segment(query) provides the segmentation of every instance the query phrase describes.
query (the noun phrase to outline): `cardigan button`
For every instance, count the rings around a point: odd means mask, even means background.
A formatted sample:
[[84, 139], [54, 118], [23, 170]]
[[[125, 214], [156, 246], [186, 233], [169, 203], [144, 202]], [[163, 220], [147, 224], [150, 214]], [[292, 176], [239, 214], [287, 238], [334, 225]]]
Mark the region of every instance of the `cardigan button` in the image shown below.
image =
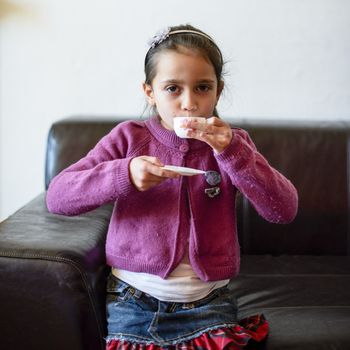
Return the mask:
[[185, 152], [184, 153], [188, 151], [189, 149], [189, 145], [187, 144], [181, 144], [179, 148], [181, 152]]

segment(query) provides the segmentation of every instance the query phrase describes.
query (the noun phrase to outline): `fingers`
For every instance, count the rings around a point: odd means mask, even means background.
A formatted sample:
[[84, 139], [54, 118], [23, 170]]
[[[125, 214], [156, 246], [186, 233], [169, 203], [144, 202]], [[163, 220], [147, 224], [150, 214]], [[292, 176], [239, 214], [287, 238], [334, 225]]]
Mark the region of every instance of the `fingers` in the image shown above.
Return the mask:
[[164, 165], [159, 159], [155, 157], [145, 156], [141, 156], [132, 159], [129, 165], [130, 178], [135, 187], [140, 191], [145, 191], [161, 183], [165, 180], [169, 178], [175, 178], [179, 176], [179, 175], [173, 172], [166, 170], [160, 168]]
[[141, 157], [140, 157], [143, 161], [141, 165], [141, 168], [144, 173], [149, 175], [149, 177], [155, 180], [160, 177], [165, 179], [168, 178], [174, 178], [178, 177], [178, 174], [172, 171], [163, 169], [161, 167], [165, 165], [158, 159], [159, 158], [147, 156], [143, 156]]
[[229, 125], [220, 119], [216, 117], [212, 117], [205, 120], [205, 122], [199, 122], [196, 120], [185, 121], [184, 127], [190, 129], [188, 133], [193, 132], [190, 137], [197, 136], [201, 137], [205, 134], [212, 135], [222, 135], [226, 136], [231, 134], [231, 129]]
[[188, 135], [189, 137], [197, 139], [207, 143], [213, 148], [215, 152], [219, 153], [223, 151], [230, 143], [232, 139], [232, 132], [231, 128], [227, 123], [220, 119], [216, 117], [212, 117], [207, 119], [206, 118], [206, 123], [195, 121], [197, 120], [184, 122], [184, 127], [189, 128]]

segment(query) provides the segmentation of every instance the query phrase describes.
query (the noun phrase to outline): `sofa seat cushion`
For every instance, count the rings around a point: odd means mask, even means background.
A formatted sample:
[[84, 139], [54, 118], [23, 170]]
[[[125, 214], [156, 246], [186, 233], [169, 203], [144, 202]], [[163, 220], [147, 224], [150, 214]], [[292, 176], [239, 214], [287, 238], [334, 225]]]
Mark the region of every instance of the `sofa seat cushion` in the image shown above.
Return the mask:
[[244, 255], [242, 258], [240, 275], [230, 283], [230, 287], [237, 297], [241, 318], [256, 313], [264, 313], [270, 324], [270, 334], [263, 349], [286, 349], [290, 350], [303, 349], [333, 349], [350, 349], [350, 257], [344, 256], [288, 256]]

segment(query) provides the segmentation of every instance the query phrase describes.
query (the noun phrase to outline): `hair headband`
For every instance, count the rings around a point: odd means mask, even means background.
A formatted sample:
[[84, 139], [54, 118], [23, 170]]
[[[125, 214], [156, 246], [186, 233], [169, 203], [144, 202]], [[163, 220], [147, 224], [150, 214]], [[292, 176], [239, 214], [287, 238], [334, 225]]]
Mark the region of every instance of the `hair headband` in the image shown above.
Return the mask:
[[149, 43], [149, 49], [153, 49], [154, 48], [169, 37], [171, 35], [185, 33], [190, 33], [198, 35], [204, 37], [209, 40], [216, 46], [217, 46], [213, 39], [209, 36], [201, 32], [194, 30], [188, 30], [186, 29], [170, 31], [172, 30], [170, 28], [166, 28], [162, 30], [156, 33], [156, 34], [153, 38], [149, 40], [148, 45]]
[[168, 27], [156, 33], [156, 35], [148, 41], [148, 43], [149, 47], [148, 52], [152, 49], [153, 49], [165, 40], [171, 35], [184, 33], [188, 33], [198, 35], [203, 37], [209, 40], [216, 48], [220, 56], [221, 60], [222, 64], [223, 63], [223, 59], [221, 51], [213, 39], [209, 36], [204, 33], [201, 32], [196, 30], [184, 29], [176, 30], [172, 31], [171, 28]]

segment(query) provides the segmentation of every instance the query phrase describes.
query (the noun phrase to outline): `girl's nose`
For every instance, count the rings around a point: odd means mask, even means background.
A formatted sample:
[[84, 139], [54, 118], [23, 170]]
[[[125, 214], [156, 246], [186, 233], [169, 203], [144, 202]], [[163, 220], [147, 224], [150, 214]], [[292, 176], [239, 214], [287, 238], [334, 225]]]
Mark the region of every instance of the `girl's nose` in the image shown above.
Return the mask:
[[195, 97], [192, 93], [188, 92], [190, 93], [185, 93], [183, 96], [182, 105], [182, 109], [189, 112], [197, 110], [197, 103]]

